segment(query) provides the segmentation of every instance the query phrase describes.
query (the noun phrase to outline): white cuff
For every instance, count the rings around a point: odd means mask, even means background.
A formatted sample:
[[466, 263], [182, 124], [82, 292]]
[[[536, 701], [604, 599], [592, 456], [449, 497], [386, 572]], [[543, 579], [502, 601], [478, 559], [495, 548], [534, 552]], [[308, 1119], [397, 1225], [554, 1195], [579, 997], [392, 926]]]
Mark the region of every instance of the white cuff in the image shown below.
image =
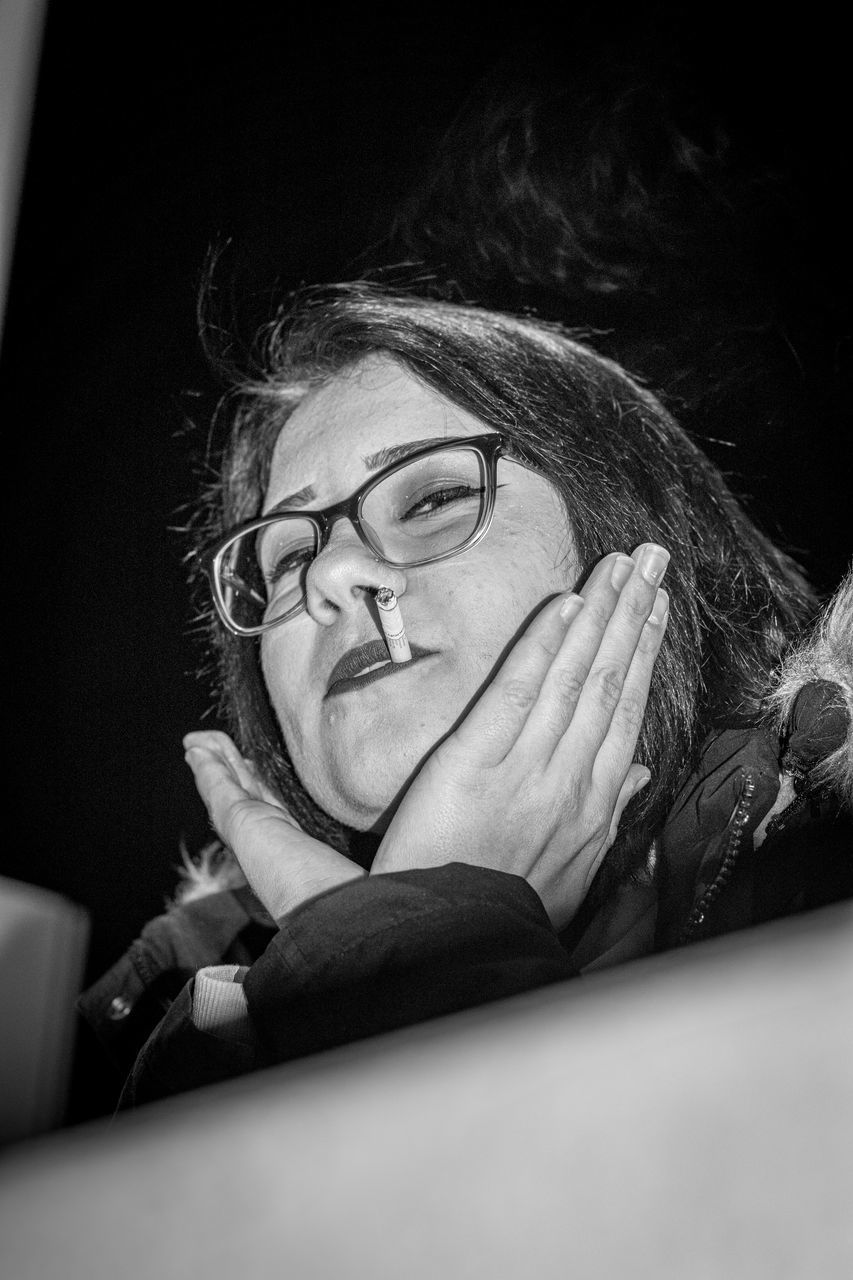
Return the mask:
[[242, 980], [247, 970], [246, 966], [232, 965], [206, 967], [197, 972], [193, 986], [192, 1019], [196, 1028], [224, 1039], [247, 1042], [252, 1040], [252, 1032]]

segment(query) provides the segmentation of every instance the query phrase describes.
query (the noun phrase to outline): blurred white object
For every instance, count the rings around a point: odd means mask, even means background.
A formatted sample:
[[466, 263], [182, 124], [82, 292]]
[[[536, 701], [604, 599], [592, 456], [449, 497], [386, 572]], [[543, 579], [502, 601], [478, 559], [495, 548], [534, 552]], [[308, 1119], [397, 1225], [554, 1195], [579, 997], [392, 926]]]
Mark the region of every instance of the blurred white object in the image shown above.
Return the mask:
[[46, 6], [45, 0], [0, 0], [0, 339], [2, 339], [4, 312], [29, 135]]
[[343, 1048], [12, 1149], [0, 1163], [0, 1261], [13, 1280], [144, 1280], [169, 1277], [388, 1280], [775, 1280], [851, 1280], [853, 1262], [853, 904], [846, 903], [617, 968]]
[[89, 930], [87, 912], [56, 894], [24, 883], [0, 878], [0, 1142], [7, 1142], [45, 1132], [61, 1123], [67, 1098], [76, 1018], [74, 1003], [81, 986]]

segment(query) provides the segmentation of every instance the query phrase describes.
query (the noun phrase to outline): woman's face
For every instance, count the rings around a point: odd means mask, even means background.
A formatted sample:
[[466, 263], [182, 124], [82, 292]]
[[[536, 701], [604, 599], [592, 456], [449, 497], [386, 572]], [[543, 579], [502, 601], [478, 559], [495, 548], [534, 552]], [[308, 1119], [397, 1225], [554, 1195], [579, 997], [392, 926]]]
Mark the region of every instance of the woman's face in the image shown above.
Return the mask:
[[[569, 524], [560, 498], [547, 479], [503, 458], [498, 462], [498, 491], [492, 527], [478, 544], [455, 558], [413, 569], [391, 569], [375, 559], [345, 518], [334, 525], [329, 542], [307, 572], [307, 610], [262, 636], [262, 664], [266, 684], [289, 752], [304, 786], [324, 811], [360, 831], [383, 826], [423, 761], [493, 676], [506, 649], [547, 598], [575, 583], [577, 566]], [[371, 456], [393, 445], [483, 434], [490, 428], [427, 387], [392, 359], [375, 355], [333, 379], [307, 397], [288, 420], [275, 446], [264, 511], [309, 485], [313, 492], [303, 507], [324, 508], [347, 497], [386, 463]], [[397, 593], [410, 645], [426, 654], [380, 678], [329, 686], [332, 670], [343, 656], [358, 646], [383, 639], [372, 591], [384, 584]]]

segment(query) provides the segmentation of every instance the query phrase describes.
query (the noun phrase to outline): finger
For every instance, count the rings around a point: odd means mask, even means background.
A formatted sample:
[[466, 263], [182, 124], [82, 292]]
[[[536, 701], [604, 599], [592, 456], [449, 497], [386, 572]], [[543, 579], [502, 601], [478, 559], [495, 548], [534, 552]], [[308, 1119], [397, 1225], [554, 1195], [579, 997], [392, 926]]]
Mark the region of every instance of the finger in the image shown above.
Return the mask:
[[582, 598], [573, 594], [557, 596], [540, 611], [513, 647], [496, 674], [447, 743], [463, 752], [469, 761], [487, 766], [501, 762], [516, 741], [539, 694], [543, 681], [567, 631], [584, 607]]
[[227, 734], [218, 730], [192, 731], [184, 737], [183, 743], [186, 750], [196, 748], [212, 752], [231, 772], [234, 778], [250, 797], [261, 799], [287, 812], [281, 798], [264, 782], [251, 762], [245, 759]]
[[598, 750], [593, 767], [593, 778], [598, 785], [615, 787], [619, 785], [635, 756], [637, 743], [645, 714], [653, 672], [669, 619], [668, 596], [661, 588], [653, 611], [644, 627], [605, 738]]
[[[657, 633], [654, 629], [666, 614], [667, 598], [658, 586], [670, 557], [663, 548], [650, 544], [638, 550], [632, 571], [620, 591], [619, 598], [605, 629], [566, 733], [572, 751], [592, 764], [608, 733], [623, 696], [623, 689], [638, 645], [643, 636], [644, 651], [648, 657]], [[646, 632], [647, 623], [653, 615], [652, 632]]]
[[572, 721], [576, 708], [614, 612], [618, 605], [621, 587], [634, 571], [634, 561], [626, 555], [613, 554], [601, 561], [583, 587], [585, 606], [566, 635], [542, 683], [540, 694], [519, 738], [519, 747], [533, 759], [550, 760]]
[[623, 814], [630, 800], [635, 796], [647, 785], [651, 778], [650, 772], [643, 766], [635, 764], [630, 767], [619, 791], [614, 808], [606, 841], [603, 849], [605, 853], [611, 848], [616, 839]]
[[222, 838], [227, 840], [230, 818], [235, 806], [250, 799], [245, 789], [237, 779], [229, 764], [218, 751], [208, 746], [193, 744], [186, 749], [185, 758], [193, 773], [197, 789], [215, 829]]
[[223, 762], [243, 784], [249, 782], [251, 777], [249, 766], [227, 734], [218, 730], [207, 730], [188, 733], [183, 740], [184, 750], [198, 749], [211, 753]]

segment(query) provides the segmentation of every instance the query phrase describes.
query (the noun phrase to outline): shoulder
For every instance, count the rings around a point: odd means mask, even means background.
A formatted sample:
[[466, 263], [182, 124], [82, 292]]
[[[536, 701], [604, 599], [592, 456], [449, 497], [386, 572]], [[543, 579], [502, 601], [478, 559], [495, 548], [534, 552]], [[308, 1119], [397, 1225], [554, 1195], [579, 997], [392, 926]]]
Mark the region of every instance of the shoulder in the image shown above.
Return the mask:
[[849, 575], [813, 630], [791, 653], [768, 687], [765, 717], [760, 724], [721, 727], [706, 739], [697, 768], [685, 779], [665, 823], [660, 841], [660, 885], [659, 946], [672, 946], [824, 904], [853, 894], [853, 574]]
[[853, 572], [852, 568], [810, 635], [791, 652], [769, 694], [768, 703], [785, 748], [784, 767], [794, 777], [809, 777], [812, 785], [832, 789], [848, 811], [853, 810]]

